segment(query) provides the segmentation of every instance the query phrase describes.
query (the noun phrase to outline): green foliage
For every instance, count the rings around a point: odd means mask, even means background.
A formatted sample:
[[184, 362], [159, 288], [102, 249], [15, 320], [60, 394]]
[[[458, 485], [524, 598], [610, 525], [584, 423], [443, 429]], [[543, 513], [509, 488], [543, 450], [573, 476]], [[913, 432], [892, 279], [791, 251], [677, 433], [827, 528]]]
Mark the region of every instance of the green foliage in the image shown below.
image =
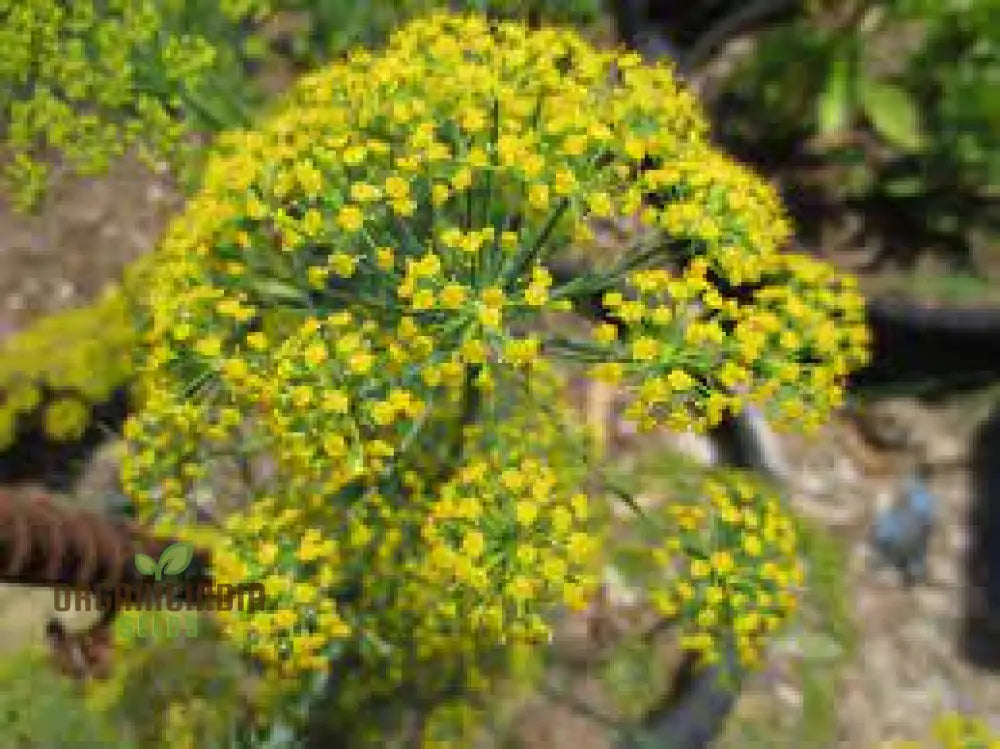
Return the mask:
[[239, 123], [242, 113], [230, 93], [238, 85], [241, 62], [235, 52], [242, 22], [262, 10], [256, 1], [222, 3], [137, 0], [75, 0], [71, 4], [50, 0], [0, 1], [0, 46], [5, 50], [0, 69], [0, 116], [4, 149], [9, 153], [2, 177], [20, 208], [33, 206], [46, 188], [50, 165], [56, 158], [72, 170], [87, 175], [103, 173], [111, 161], [133, 147], [148, 161], [167, 160], [182, 170], [192, 165], [197, 149], [190, 133]]
[[536, 17], [544, 22], [587, 24], [596, 21], [601, 12], [601, 0], [431, 0], [370, 0], [366, 3], [349, 0], [275, 0], [272, 4], [277, 17], [293, 14], [296, 22], [290, 24], [291, 32], [285, 40], [286, 52], [297, 63], [310, 66], [331, 60], [354, 46], [377, 47], [384, 43], [392, 29], [417, 15], [448, 6], [459, 12], [483, 12], [495, 17], [514, 18]]
[[868, 78], [862, 78], [856, 82], [860, 105], [865, 115], [879, 134], [890, 144], [904, 152], [920, 150], [923, 142], [923, 134], [921, 130], [920, 115], [914, 102], [905, 89], [897, 85]]
[[890, 294], [903, 294], [910, 298], [924, 300], [949, 302], [960, 305], [978, 302], [1000, 303], [1000, 288], [988, 279], [972, 272], [945, 272], [941, 269], [921, 269], [895, 274], [881, 285], [879, 289]]
[[254, 681], [236, 652], [207, 617], [197, 612], [121, 611], [116, 622], [116, 656], [119, 660], [111, 680], [89, 684], [85, 697], [87, 709], [114, 725], [120, 734], [134, 740], [142, 747], [180, 747], [184, 749], [233, 746], [234, 738], [248, 734], [253, 719], [248, 709], [248, 696], [255, 687]]
[[816, 524], [800, 518], [798, 522], [801, 550], [807, 569], [807, 602], [801, 618], [804, 627], [812, 636], [800, 641], [803, 651], [800, 673], [803, 699], [801, 733], [803, 746], [823, 746], [833, 740], [836, 732], [838, 673], [840, 666], [853, 655], [857, 642], [857, 631], [851, 608], [852, 597], [847, 578], [847, 551], [843, 543]]
[[314, 65], [338, 56], [347, 49], [357, 46], [375, 47], [382, 44], [391, 30], [402, 21], [441, 4], [435, 0], [372, 0], [363, 3], [346, 0], [277, 0], [274, 4], [278, 14], [294, 14], [295, 20], [285, 41], [289, 47], [286, 51], [296, 63]]
[[116, 391], [128, 385], [133, 375], [132, 349], [135, 343], [134, 330], [127, 309], [127, 301], [120, 289], [112, 289], [93, 305], [50, 315], [0, 344], [0, 450], [9, 447], [16, 438], [18, 428], [42, 408], [42, 426], [46, 435], [56, 441], [77, 439], [91, 420], [91, 408], [108, 401]]
[[997, 77], [1000, 73], [1000, 4], [994, 0], [978, 0], [974, 2], [911, 0], [902, 4], [908, 14], [924, 18], [928, 26], [926, 42], [914, 57], [905, 77], [923, 102], [935, 97], [937, 102], [928, 109], [936, 149], [943, 160], [953, 161], [966, 181], [987, 188], [995, 198], [1000, 181], [1000, 154], [996, 147], [1000, 126], [1000, 102], [995, 95]]
[[[747, 148], [760, 150], [762, 143], [807, 139], [824, 151], [828, 168], [841, 172], [838, 199], [861, 202], [900, 217], [888, 242], [905, 242], [963, 252], [968, 260], [972, 243], [996, 243], [1000, 221], [997, 198], [1000, 181], [1000, 102], [994, 94], [1000, 67], [1000, 4], [993, 0], [972, 3], [956, 0], [880, 0], [871, 3], [813, 4], [812, 10], [762, 35], [758, 49], [727, 84], [729, 90], [750, 98], [753, 114], [731, 127], [731, 134]], [[878, 139], [878, 149], [855, 135], [865, 129]]]
[[853, 651], [857, 643], [857, 633], [851, 608], [851, 595], [848, 582], [847, 549], [841, 541], [815, 523], [799, 518], [797, 524], [800, 537], [800, 548], [807, 570], [807, 586], [813, 610], [814, 626], [818, 625], [849, 653]]
[[0, 746], [4, 749], [52, 749], [69, 746], [99, 749], [216, 748], [241, 746], [233, 741], [249, 734], [253, 718], [246, 709], [246, 696], [255, 686], [240, 659], [206, 618], [196, 612], [149, 611], [121, 611], [114, 625], [117, 644], [115, 677], [108, 681], [94, 681], [83, 685], [70, 681], [54, 669], [49, 656], [42, 648], [29, 648], [5, 657], [0, 663]]
[[630, 635], [615, 647], [600, 674], [602, 684], [609, 693], [618, 712], [632, 726], [638, 725], [643, 718], [654, 710], [670, 692], [671, 680], [675, 674], [670, 671], [671, 661], [659, 654], [648, 637]]
[[5, 658], [0, 664], [0, 744], [5, 749], [52, 749], [70, 745], [95, 749], [137, 749], [137, 745], [122, 738], [116, 726], [105, 716], [90, 709], [73, 684], [52, 669], [44, 651], [29, 649]]
[[561, 23], [586, 24], [594, 22], [599, 16], [602, 10], [602, 3], [598, 0], [463, 0], [456, 4], [459, 10], [478, 11], [505, 17], [528, 17], [536, 15], [542, 20]]
[[801, 695], [801, 708], [792, 712], [784, 702], [779, 702], [767, 687], [762, 687], [764, 694], [750, 696], [733, 716], [719, 744], [719, 749], [758, 747], [767, 749], [829, 746], [835, 742], [841, 669], [854, 655], [857, 637], [857, 629], [851, 611], [852, 597], [848, 579], [847, 548], [843, 542], [816, 523], [798, 516], [795, 521], [800, 540], [799, 548], [806, 570], [802, 607], [783, 639], [785, 645], [794, 647], [795, 657], [779, 652], [775, 657], [788, 667], [784, 678], [790, 678]]

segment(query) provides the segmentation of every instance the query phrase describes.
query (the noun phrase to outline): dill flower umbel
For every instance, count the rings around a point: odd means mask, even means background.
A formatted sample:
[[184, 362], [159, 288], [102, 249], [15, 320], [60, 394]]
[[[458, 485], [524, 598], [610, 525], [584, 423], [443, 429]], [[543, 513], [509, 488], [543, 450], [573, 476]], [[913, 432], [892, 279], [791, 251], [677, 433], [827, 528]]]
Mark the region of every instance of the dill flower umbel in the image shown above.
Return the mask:
[[[146, 160], [170, 159], [183, 168], [196, 153], [187, 135], [201, 126], [217, 127], [225, 124], [225, 114], [205, 104], [203, 93], [212, 76], [222, 70], [228, 49], [201, 35], [182, 32], [191, 26], [184, 14], [184, 3], [160, 3], [147, 0], [118, 0], [106, 4], [87, 0], [0, 0], [0, 45], [5, 51], [0, 70], [0, 121], [4, 126], [4, 146], [12, 156], [0, 174], [20, 208], [30, 208], [46, 190], [52, 154], [59, 154], [61, 163], [79, 173], [90, 176], [105, 171], [110, 162], [134, 146]], [[239, 0], [221, 3], [214, 18], [201, 18], [203, 26], [234, 29], [244, 20], [258, 16], [267, 6], [260, 0]], [[203, 16], [212, 12], [208, 5], [198, 7]]]
[[797, 541], [793, 520], [782, 507], [779, 499], [739, 473], [725, 473], [704, 479], [697, 500], [672, 503], [661, 507], [661, 539], [653, 547], [653, 556], [662, 566], [666, 584], [652, 586], [650, 602], [662, 615], [678, 619], [687, 630], [681, 640], [682, 647], [696, 652], [708, 663], [718, 659], [726, 637], [732, 636], [740, 662], [749, 667], [758, 664], [767, 636], [777, 630], [797, 607], [797, 593], [804, 581], [804, 569], [797, 555]]
[[[131, 450], [122, 476], [142, 515], [162, 529], [211, 545], [220, 580], [261, 579], [269, 591], [266, 611], [219, 612], [228, 633], [295, 690], [355, 653], [372, 673], [338, 691], [344, 710], [427, 671], [421, 690], [447, 687], [480, 654], [544, 640], [553, 607], [584, 605], [596, 582], [601, 547], [598, 516], [585, 492], [586, 441], [566, 419], [556, 359], [631, 388], [634, 412], [643, 426], [703, 427], [754, 399], [788, 422], [811, 426], [839, 401], [842, 376], [865, 357], [859, 295], [824, 264], [778, 252], [789, 231], [772, 188], [713, 150], [696, 103], [664, 66], [642, 67], [636, 54], [594, 50], [573, 31], [438, 13], [409, 23], [378, 53], [360, 51], [302, 78], [282, 106], [255, 129], [221, 135], [199, 191], [171, 226], [147, 278], [140, 410], [125, 428]], [[740, 623], [748, 638], [788, 607], [783, 584], [745, 568], [789, 547], [785, 526], [771, 504], [757, 503], [760, 547], [730, 542], [709, 560], [707, 579], [756, 574], [768, 598], [746, 603], [758, 623], [712, 604], [692, 613], [709, 631], [719, 619]], [[635, 217], [642, 226], [633, 244], [606, 258], [590, 253], [586, 272], [558, 280], [549, 263], [561, 253], [592, 248], [595, 223]], [[597, 293], [620, 324], [589, 339], [556, 335], [551, 323]], [[224, 506], [229, 515], [222, 532], [192, 531], [197, 504]], [[243, 465], [241, 489], [220, 486], [224, 465]], [[692, 602], [711, 595], [692, 585]]]
[[954, 712], [944, 713], [935, 723], [934, 730], [935, 739], [946, 749], [964, 749], [968, 747], [983, 746], [994, 749], [1000, 745], [1000, 734], [989, 725], [987, 721], [970, 716]]
[[987, 749], [997, 749], [1000, 745], [1000, 734], [990, 726], [987, 721], [974, 716], [957, 712], [949, 711], [938, 716], [933, 723], [933, 740], [929, 742], [897, 740], [885, 742], [881, 745], [882, 749], [928, 749], [932, 747], [944, 749], [972, 749], [977, 746]]
[[128, 385], [134, 376], [133, 347], [136, 341], [134, 326], [129, 318], [128, 301], [120, 288], [112, 288], [92, 305], [49, 315], [0, 343], [0, 451], [13, 443], [20, 422], [42, 407], [42, 426], [47, 436], [55, 440], [71, 440], [80, 436], [89, 423], [91, 408], [109, 400], [115, 391]]

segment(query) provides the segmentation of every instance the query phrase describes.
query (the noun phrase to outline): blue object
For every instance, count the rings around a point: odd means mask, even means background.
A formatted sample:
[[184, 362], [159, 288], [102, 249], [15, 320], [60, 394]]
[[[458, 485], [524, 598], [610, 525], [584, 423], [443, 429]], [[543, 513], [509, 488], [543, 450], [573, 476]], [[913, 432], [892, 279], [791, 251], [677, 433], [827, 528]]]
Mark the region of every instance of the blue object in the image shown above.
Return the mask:
[[936, 510], [936, 500], [921, 476], [915, 475], [908, 479], [899, 501], [892, 507], [878, 516], [875, 521], [874, 532], [874, 545], [884, 558], [898, 568], [908, 584], [925, 579], [928, 545]]

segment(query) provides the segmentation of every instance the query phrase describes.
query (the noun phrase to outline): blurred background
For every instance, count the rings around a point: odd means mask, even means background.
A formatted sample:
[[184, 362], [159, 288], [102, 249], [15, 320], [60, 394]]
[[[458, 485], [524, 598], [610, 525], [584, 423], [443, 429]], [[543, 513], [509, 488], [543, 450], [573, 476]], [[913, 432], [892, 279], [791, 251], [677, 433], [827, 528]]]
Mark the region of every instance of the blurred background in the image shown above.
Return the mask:
[[[734, 707], [712, 732], [715, 746], [874, 747], [893, 740], [929, 741], [938, 716], [958, 712], [1000, 729], [1000, 0], [484, 0], [450, 5], [540, 24], [573, 24], [597, 44], [635, 47], [648, 59], [670, 59], [710, 114], [717, 143], [777, 184], [798, 229], [792, 250], [817, 255], [858, 276], [876, 338], [872, 364], [853, 378], [848, 404], [817, 440], [775, 436], [802, 525], [811, 586], [801, 619], [775, 643], [767, 668], [745, 684]], [[0, 491], [18, 497], [43, 493], [59, 502], [127, 514], [116, 480], [116, 437], [128, 408], [131, 336], [118, 283], [149, 252], [197, 173], [198, 147], [219, 130], [244, 124], [291, 83], [295, 76], [358, 45], [378, 46], [401, 21], [444, 3], [427, 0], [300, 0], [154, 3], [158, 37], [202, 44], [145, 52], [149, 37], [114, 35], [129, 25], [107, 27], [84, 52], [56, 39], [54, 47], [83, 66], [55, 72], [22, 58], [24, 29], [45, 22], [48, 2], [0, 3], [0, 48], [16, 50], [0, 66], [0, 161], [7, 179], [0, 194]], [[154, 708], [139, 701], [107, 718], [87, 706], [39, 658], [52, 594], [3, 586], [0, 596], [0, 746], [123, 745]], [[542, 697], [523, 710], [513, 746], [610, 746], [597, 721]], [[619, 414], [615, 392], [587, 392], [588, 419], [599, 421], [624, 469], [638, 475], [640, 443]], [[605, 699], [627, 705], [664, 678], [647, 672], [649, 654], [626, 651], [601, 680]], [[713, 442], [665, 433], [653, 448], [711, 463], [720, 452]], [[119, 40], [134, 64], [131, 79], [94, 60], [95, 50]], [[606, 615], [612, 623], [628, 615], [629, 590], [610, 581]], [[122, 104], [149, 89], [156, 81], [163, 110]], [[83, 81], [75, 94], [64, 83], [73, 77]]]

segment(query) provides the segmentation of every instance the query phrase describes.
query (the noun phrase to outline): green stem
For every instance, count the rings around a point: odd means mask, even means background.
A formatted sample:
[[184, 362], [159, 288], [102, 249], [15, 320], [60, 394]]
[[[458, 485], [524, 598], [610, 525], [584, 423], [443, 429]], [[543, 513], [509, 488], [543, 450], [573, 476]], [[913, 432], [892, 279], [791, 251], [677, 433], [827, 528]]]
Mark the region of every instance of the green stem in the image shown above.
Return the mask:
[[624, 502], [640, 519], [654, 527], [659, 527], [640, 506], [633, 495], [610, 478], [604, 477], [603, 481], [608, 490]]
[[484, 278], [492, 278], [500, 259], [500, 246], [502, 221], [495, 221], [492, 216], [493, 200], [493, 170], [498, 166], [499, 148], [499, 99], [494, 97], [492, 109], [492, 123], [491, 138], [492, 150], [490, 156], [491, 169], [487, 169], [485, 189], [486, 222], [493, 221], [494, 235], [493, 241], [488, 249], [484, 248]]
[[579, 296], [596, 294], [614, 288], [621, 280], [624, 275], [650, 260], [663, 251], [663, 247], [659, 245], [654, 245], [622, 260], [606, 274], [582, 274], [554, 290], [549, 297], [553, 299], [572, 298]]
[[415, 257], [419, 256], [423, 248], [410, 228], [390, 207], [385, 208], [401, 234], [400, 239], [411, 246], [411, 254]]
[[452, 459], [445, 464], [430, 485], [440, 485], [448, 481], [458, 468], [464, 455], [463, 440], [465, 427], [469, 426], [478, 418], [482, 405], [482, 397], [475, 384], [475, 379], [483, 365], [473, 365], [466, 371], [463, 387], [463, 400], [461, 413], [456, 425], [456, 430], [449, 453]]
[[[430, 398], [423, 411], [404, 437], [400, 445], [399, 449], [394, 456], [393, 465], [397, 465], [402, 457], [406, 455], [418, 437], [422, 432], [429, 419], [433, 405], [433, 398]], [[386, 474], [390, 473], [391, 467], [387, 467], [384, 472]]]
[[507, 287], [519, 276], [523, 273], [530, 264], [537, 259], [542, 259], [544, 255], [542, 251], [556, 225], [571, 203], [568, 198], [562, 198], [557, 205], [550, 213], [541, 231], [535, 241], [521, 248], [518, 254], [513, 257], [503, 272], [502, 284]]

